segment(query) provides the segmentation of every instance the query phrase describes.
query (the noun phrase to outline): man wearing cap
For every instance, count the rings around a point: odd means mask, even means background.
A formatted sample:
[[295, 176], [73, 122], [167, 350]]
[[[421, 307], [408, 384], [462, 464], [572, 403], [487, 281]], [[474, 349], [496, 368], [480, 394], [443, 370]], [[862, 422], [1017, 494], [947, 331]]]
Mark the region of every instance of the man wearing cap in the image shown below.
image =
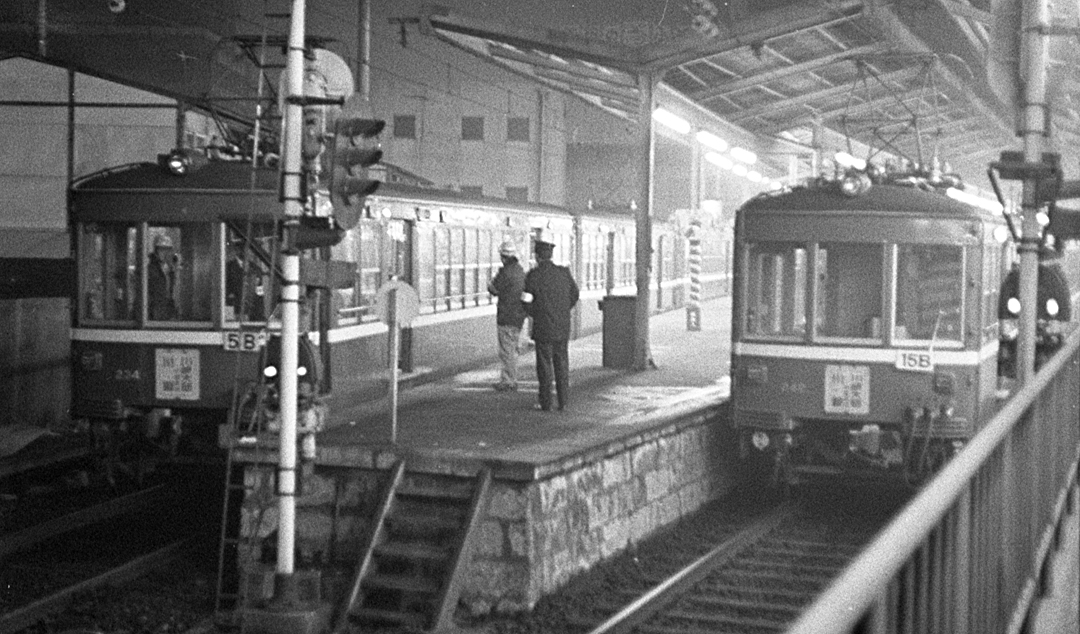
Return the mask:
[[568, 343], [571, 321], [571, 311], [579, 298], [579, 289], [568, 268], [554, 264], [552, 258], [555, 245], [553, 239], [544, 232], [537, 238], [534, 248], [538, 264], [526, 274], [524, 299], [527, 313], [532, 317], [532, 338], [535, 344], [537, 378], [539, 383], [539, 409], [546, 411], [552, 410], [552, 381], [554, 379], [558, 410], [562, 410], [568, 405], [569, 391], [569, 374]]
[[174, 252], [172, 239], [167, 234], [158, 234], [153, 241], [153, 252], [149, 255], [148, 272], [148, 308], [150, 320], [172, 320], [178, 317], [177, 307], [174, 294], [179, 256]]
[[494, 386], [497, 391], [517, 391], [517, 356], [521, 330], [526, 315], [521, 300], [525, 282], [525, 273], [518, 260], [515, 242], [509, 240], [502, 243], [499, 250], [502, 266], [488, 285], [489, 292], [498, 298], [496, 319], [501, 369], [499, 382]]

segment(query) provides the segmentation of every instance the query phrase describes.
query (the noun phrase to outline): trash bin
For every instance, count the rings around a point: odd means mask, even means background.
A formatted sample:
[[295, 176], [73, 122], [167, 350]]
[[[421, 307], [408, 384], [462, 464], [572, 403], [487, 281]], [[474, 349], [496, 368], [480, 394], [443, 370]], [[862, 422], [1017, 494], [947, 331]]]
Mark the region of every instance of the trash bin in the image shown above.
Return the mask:
[[633, 367], [633, 353], [634, 349], [636, 296], [625, 296], [609, 295], [599, 301], [599, 309], [603, 312], [602, 327], [602, 366], [608, 368], [628, 369]]

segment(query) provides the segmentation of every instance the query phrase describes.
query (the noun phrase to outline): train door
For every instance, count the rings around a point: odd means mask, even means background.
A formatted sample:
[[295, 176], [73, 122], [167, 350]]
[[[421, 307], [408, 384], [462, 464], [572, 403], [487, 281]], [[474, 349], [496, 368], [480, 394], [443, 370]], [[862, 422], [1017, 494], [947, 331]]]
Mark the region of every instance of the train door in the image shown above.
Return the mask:
[[[384, 245], [385, 281], [395, 279], [408, 283], [415, 288], [417, 283], [414, 277], [413, 252], [415, 221], [401, 219], [389, 219], [384, 227], [386, 231]], [[405, 327], [401, 331], [398, 368], [403, 372], [412, 372], [414, 367], [412, 349], [412, 327]]]

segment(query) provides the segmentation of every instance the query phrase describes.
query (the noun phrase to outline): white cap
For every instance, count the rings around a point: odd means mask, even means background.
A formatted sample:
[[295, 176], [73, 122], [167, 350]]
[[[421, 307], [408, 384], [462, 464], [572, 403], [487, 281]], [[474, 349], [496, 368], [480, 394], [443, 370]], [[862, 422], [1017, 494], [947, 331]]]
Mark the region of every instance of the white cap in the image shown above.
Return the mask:
[[154, 239], [153, 244], [154, 248], [165, 247], [170, 248], [174, 246], [172, 239], [168, 235], [164, 234], [158, 234]]
[[499, 249], [500, 255], [510, 257], [517, 257], [517, 251], [516, 246], [514, 242], [509, 240], [502, 243]]

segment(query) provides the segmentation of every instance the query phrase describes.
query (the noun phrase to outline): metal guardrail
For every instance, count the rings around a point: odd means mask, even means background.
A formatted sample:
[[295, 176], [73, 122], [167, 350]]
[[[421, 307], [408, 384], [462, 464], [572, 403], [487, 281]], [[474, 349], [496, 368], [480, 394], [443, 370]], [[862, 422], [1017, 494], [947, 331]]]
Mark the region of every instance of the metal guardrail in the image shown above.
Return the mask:
[[976, 634], [1021, 632], [1031, 616], [1047, 572], [1049, 555], [1055, 544], [1055, 535], [1076, 484], [1080, 455], [1080, 333], [1078, 329], [1049, 361], [930, 483], [913, 499], [882, 534], [864, 550], [839, 579], [787, 630], [787, 634], [895, 634]]

